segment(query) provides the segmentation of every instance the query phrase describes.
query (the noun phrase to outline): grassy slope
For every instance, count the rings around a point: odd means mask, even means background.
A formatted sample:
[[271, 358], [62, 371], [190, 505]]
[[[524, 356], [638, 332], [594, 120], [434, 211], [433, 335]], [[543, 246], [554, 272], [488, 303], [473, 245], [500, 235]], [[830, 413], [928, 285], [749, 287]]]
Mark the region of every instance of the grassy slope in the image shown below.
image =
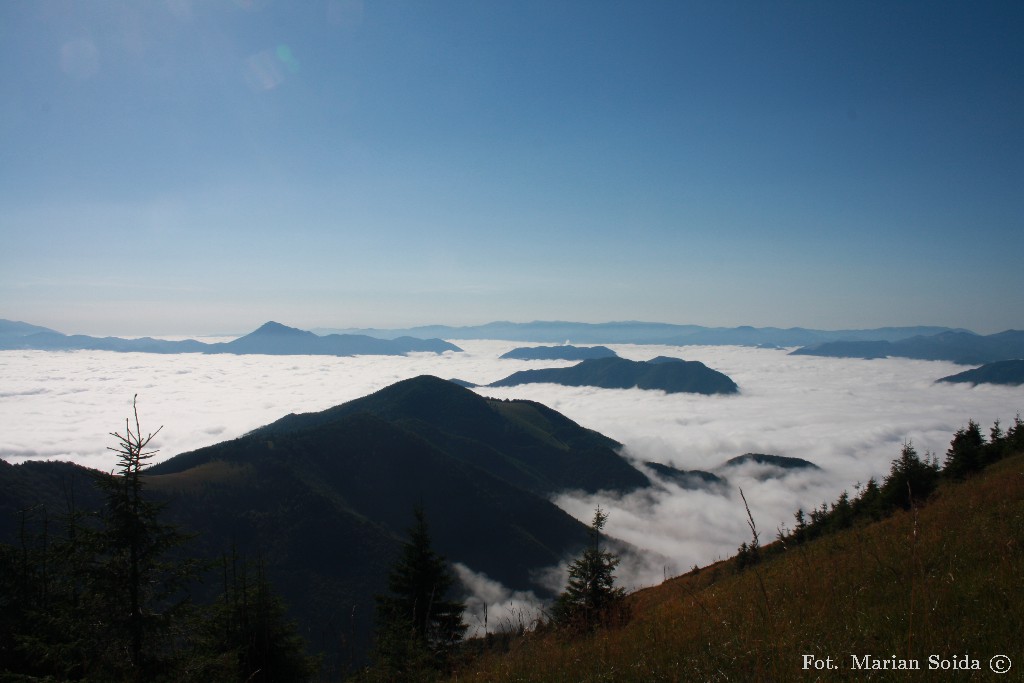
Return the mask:
[[[1024, 585], [1024, 453], [995, 464], [966, 483], [942, 487], [926, 506], [779, 552], [753, 568], [737, 574], [731, 561], [720, 563], [629, 596], [634, 617], [627, 626], [573, 639], [546, 631], [514, 641], [509, 653], [471, 661], [457, 674], [458, 681], [670, 681], [907, 680], [1024, 680]], [[919, 659], [921, 672], [852, 671], [851, 654]], [[947, 657], [968, 655], [980, 662], [981, 672], [929, 671], [929, 654]], [[831, 657], [838, 670], [818, 671], [801, 669], [803, 654]], [[1007, 654], [1015, 666], [1007, 675], [997, 676], [988, 670], [991, 656]]]

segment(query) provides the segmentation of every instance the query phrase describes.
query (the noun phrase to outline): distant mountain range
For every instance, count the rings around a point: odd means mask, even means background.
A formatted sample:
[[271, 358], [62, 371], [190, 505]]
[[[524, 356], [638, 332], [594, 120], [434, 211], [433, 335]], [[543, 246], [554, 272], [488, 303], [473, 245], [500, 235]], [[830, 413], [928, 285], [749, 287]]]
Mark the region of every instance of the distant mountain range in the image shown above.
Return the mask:
[[1024, 331], [1008, 330], [1003, 332], [985, 336], [963, 331], [947, 331], [931, 335], [919, 335], [896, 341], [877, 340], [873, 341], [840, 341], [823, 343], [798, 349], [791, 353], [798, 355], [807, 355], [871, 359], [897, 357], [927, 360], [943, 360], [963, 364], [983, 364], [998, 361], [1024, 358]]
[[[252, 333], [227, 344], [206, 344], [195, 340], [171, 341], [150, 338], [134, 339], [65, 335], [50, 329], [19, 322], [0, 320], [0, 350], [28, 348], [54, 350], [86, 349], [164, 353], [200, 352], [205, 353], [310, 353], [331, 355], [400, 354], [416, 351], [439, 352], [458, 349], [441, 339], [494, 339], [542, 343], [706, 345], [736, 345], [770, 347], [803, 347], [800, 352], [821, 355], [851, 354], [855, 357], [877, 357], [881, 355], [899, 355], [904, 341], [919, 337], [926, 338], [948, 334], [979, 337], [967, 330], [928, 326], [833, 330], [739, 326], [734, 328], [712, 328], [694, 325], [641, 322], [580, 323], [557, 321], [539, 321], [527, 323], [495, 322], [477, 326], [458, 327], [438, 325], [402, 329], [320, 328], [308, 332], [270, 322]], [[897, 345], [894, 353], [884, 342]], [[397, 347], [381, 343], [386, 341], [397, 342]], [[310, 341], [308, 334], [325, 341]], [[834, 341], [842, 346], [828, 347]]]
[[[520, 371], [487, 385], [493, 387], [504, 387], [535, 383], [553, 383], [568, 386], [590, 386], [614, 389], [638, 388], [648, 390], [660, 390], [669, 393], [732, 394], [740, 391], [734, 381], [726, 375], [710, 368], [698, 361], [687, 361], [675, 358], [659, 357], [646, 361], [633, 361], [615, 356], [583, 361], [573, 366], [565, 368], [551, 368]], [[459, 382], [464, 386], [469, 383]]]
[[579, 347], [570, 345], [559, 345], [557, 346], [544, 346], [522, 347], [514, 349], [500, 356], [501, 359], [533, 360], [565, 360], [576, 361], [601, 358], [618, 357], [614, 351], [604, 346]]
[[605, 344], [618, 343], [683, 345], [734, 345], [784, 347], [805, 346], [838, 340], [861, 341], [885, 340], [894, 341], [920, 335], [930, 335], [951, 330], [946, 327], [922, 326], [830, 331], [801, 328], [758, 328], [747, 326], [731, 328], [712, 328], [700, 326], [630, 321], [601, 323], [582, 323], [558, 321], [541, 321], [518, 323], [501, 321], [477, 326], [456, 327], [437, 325], [400, 329], [316, 329], [320, 333], [366, 334], [381, 338], [393, 338], [406, 335], [452, 339], [493, 339], [547, 343], [569, 343]]
[[952, 383], [1018, 385], [1024, 384], [1024, 360], [1006, 360], [987, 364], [977, 368], [942, 378], [937, 381]]
[[271, 321], [252, 332], [230, 342], [218, 343], [205, 343], [194, 340], [173, 341], [149, 338], [131, 339], [112, 337], [99, 338], [81, 335], [66, 335], [49, 329], [14, 321], [0, 320], [0, 350], [94, 350], [172, 354], [179, 353], [350, 356], [357, 355], [402, 355], [412, 352], [442, 353], [446, 351], [462, 351], [456, 345], [437, 339], [422, 339], [410, 337], [379, 339], [364, 335], [344, 334], [319, 335]]

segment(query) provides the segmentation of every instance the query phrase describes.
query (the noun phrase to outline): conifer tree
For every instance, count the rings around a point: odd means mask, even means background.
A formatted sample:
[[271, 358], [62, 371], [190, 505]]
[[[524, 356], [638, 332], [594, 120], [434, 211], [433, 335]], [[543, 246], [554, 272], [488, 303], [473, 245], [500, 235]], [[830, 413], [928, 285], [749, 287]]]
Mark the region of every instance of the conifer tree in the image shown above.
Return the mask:
[[836, 502], [832, 504], [829, 517], [829, 522], [830, 531], [840, 530], [848, 527], [852, 524], [854, 515], [853, 507], [850, 501], [848, 492], [844, 490], [839, 497]]
[[884, 511], [881, 508], [881, 490], [876, 480], [873, 476], [861, 489], [858, 496], [853, 503], [854, 513], [857, 516], [867, 516], [873, 519], [877, 519], [881, 517]]
[[[51, 524], [46, 507], [42, 504], [21, 512], [20, 545], [19, 549], [0, 545], [0, 625], [0, 681], [7, 672], [62, 680], [77, 680], [89, 671], [96, 647], [89, 627], [94, 618], [82, 596], [88, 594], [88, 567], [92, 560], [88, 544], [82, 542], [84, 514], [74, 506], [74, 481], [64, 483], [68, 507], [65, 516], [58, 518], [57, 524]], [[43, 527], [32, 534], [25, 528], [29, 516]]]
[[890, 473], [885, 479], [881, 488], [880, 496], [887, 510], [897, 506], [908, 510], [914, 503], [925, 500], [936, 487], [939, 472], [937, 463], [928, 459], [922, 460], [910, 442], [906, 442], [903, 447], [900, 457], [892, 461]]
[[569, 567], [569, 580], [566, 589], [558, 598], [553, 608], [553, 618], [555, 622], [567, 626], [589, 630], [608, 618], [625, 595], [624, 589], [616, 586], [614, 572], [621, 559], [612, 552], [602, 549], [601, 544], [602, 531], [609, 515], [597, 507], [589, 531], [591, 543]]
[[305, 654], [305, 644], [296, 631], [294, 623], [287, 621], [285, 603], [272, 590], [262, 559], [252, 567], [232, 549], [230, 562], [226, 554], [222, 561], [223, 593], [213, 605], [206, 610], [198, 641], [200, 653], [195, 667], [197, 676], [205, 680], [232, 681], [255, 683], [275, 681], [307, 681], [316, 673], [317, 661]]
[[418, 505], [414, 510], [415, 521], [403, 546], [401, 556], [389, 575], [389, 595], [377, 597], [377, 639], [374, 656], [379, 673], [396, 680], [412, 680], [445, 666], [454, 647], [463, 637], [466, 627], [461, 620], [466, 604], [447, 598], [456, 581], [445, 560], [434, 551], [424, 510]]
[[127, 424], [123, 434], [116, 432], [118, 464], [116, 474], [95, 473], [94, 480], [104, 502], [100, 511], [85, 511], [76, 504], [75, 481], [65, 482], [66, 513], [52, 520], [43, 504], [22, 511], [18, 546], [0, 544], [0, 680], [119, 681], [302, 681], [316, 670], [292, 624], [285, 620], [283, 603], [272, 593], [261, 564], [252, 575], [233, 566], [230, 584], [225, 570], [225, 595], [214, 606], [197, 610], [186, 599], [198, 572], [196, 562], [183, 558], [178, 547], [190, 537], [160, 519], [164, 508], [145, 495], [145, 462], [156, 453], [146, 450], [155, 433], [143, 437], [135, 409], [135, 425]]
[[947, 451], [944, 466], [944, 474], [949, 477], [959, 479], [978, 471], [983, 468], [985, 463], [983, 454], [984, 438], [978, 425], [973, 419], [968, 422], [967, 428], [960, 428], [955, 434]]
[[1024, 448], [1024, 420], [1022, 420], [1021, 414], [1017, 413], [1013, 425], [1007, 431], [1004, 440], [1004, 448], [1011, 452], [1015, 450]]
[[174, 619], [182, 613], [187, 601], [183, 590], [196, 574], [195, 564], [170, 558], [169, 553], [187, 540], [188, 536], [159, 519], [163, 506], [144, 496], [143, 470], [156, 451], [145, 450], [159, 430], [142, 437], [136, 404], [133, 400], [134, 429], [127, 419], [125, 433], [112, 433], [119, 445], [109, 448], [119, 456], [116, 476], [100, 475], [96, 480], [106, 500], [99, 516], [99, 528], [89, 535], [94, 557], [89, 578], [88, 608], [93, 614], [94, 641], [99, 649], [95, 654], [99, 668], [98, 675], [121, 680], [153, 680], [166, 673], [171, 650], [175, 644]]

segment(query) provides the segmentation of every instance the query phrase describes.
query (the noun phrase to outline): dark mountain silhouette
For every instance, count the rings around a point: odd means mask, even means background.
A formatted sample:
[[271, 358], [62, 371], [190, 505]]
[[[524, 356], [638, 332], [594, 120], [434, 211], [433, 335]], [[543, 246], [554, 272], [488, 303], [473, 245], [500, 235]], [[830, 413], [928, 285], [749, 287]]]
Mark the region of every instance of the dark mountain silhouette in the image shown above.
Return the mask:
[[516, 348], [499, 357], [503, 359], [536, 360], [582, 360], [612, 357], [618, 357], [614, 351], [604, 346], [580, 347], [569, 345], [559, 346], [541, 346]]
[[755, 453], [748, 453], [729, 459], [724, 465], [724, 467], [730, 467], [739, 466], [751, 463], [771, 466], [783, 469], [820, 469], [820, 467], [809, 461], [801, 458]]
[[[424, 376], [397, 383], [372, 395], [322, 412], [288, 416], [237, 439], [178, 455], [147, 470], [144, 483], [153, 496], [168, 503], [167, 520], [197, 533], [192, 552], [213, 559], [236, 547], [240, 553], [262, 558], [272, 584], [285, 599], [313, 649], [332, 648], [344, 640], [348, 651], [329, 657], [361, 661], [369, 642], [375, 595], [386, 590], [386, 579], [417, 503], [426, 510], [438, 552], [516, 590], [530, 590], [550, 598], [547, 587], [537, 583], [537, 571], [573, 556], [588, 542], [587, 528], [550, 502], [550, 494], [567, 489], [624, 491], [648, 485], [648, 478], [616, 454], [617, 443], [535, 402], [489, 400], [439, 378]], [[33, 462], [15, 466], [0, 461], [0, 541], [18, 544], [20, 510], [53, 520], [60, 518], [71, 485], [80, 510], [95, 505], [91, 476], [107, 476], [64, 463]]]
[[446, 351], [462, 351], [457, 346], [438, 339], [427, 340], [404, 337], [391, 340], [379, 339], [363, 335], [341, 335], [335, 334], [320, 336], [310, 332], [293, 328], [271, 321], [249, 334], [230, 342], [210, 345], [209, 353], [263, 354], [270, 355], [329, 355], [340, 356], [363, 355], [400, 355], [411, 352], [425, 352], [442, 353]]
[[933, 335], [921, 335], [897, 341], [844, 341], [823, 343], [794, 350], [792, 354], [871, 359], [889, 357], [899, 357], [926, 360], [943, 360], [963, 364], [981, 364], [1024, 357], [1024, 331], [1009, 330], [996, 334], [984, 336], [964, 331], [948, 331]]
[[38, 505], [54, 514], [65, 513], [66, 491], [71, 491], [72, 483], [76, 494], [76, 504], [83, 509], [97, 509], [103, 499], [101, 493], [92, 484], [93, 477], [97, 475], [96, 471], [72, 463], [55, 461], [28, 461], [15, 465], [0, 458], [0, 542], [12, 543], [12, 539], [17, 539], [23, 511], [28, 511]]
[[378, 339], [362, 335], [336, 335], [321, 336], [274, 322], [268, 322], [253, 332], [230, 342], [209, 344], [194, 340], [174, 341], [149, 338], [127, 339], [112, 337], [100, 338], [82, 335], [65, 335], [51, 330], [8, 321], [0, 321], [0, 349], [73, 350], [100, 350], [121, 352], [174, 353], [211, 353], [289, 355], [326, 355], [339, 356], [362, 355], [401, 355], [412, 352], [442, 353], [446, 351], [462, 351], [456, 346], [439, 339], [422, 339], [407, 337], [392, 339]]
[[686, 489], [699, 489], [724, 488], [727, 484], [726, 479], [713, 473], [701, 470], [681, 470], [671, 466], [653, 462], [645, 462], [644, 465], [651, 469], [657, 476], [666, 481]]
[[596, 432], [586, 429], [546, 406], [530, 401], [503, 401], [484, 398], [454, 383], [429, 376], [422, 376], [392, 385], [376, 393], [321, 412], [288, 416], [255, 431], [255, 435], [270, 435], [294, 432], [350, 415], [368, 413], [397, 424], [457, 458], [530, 491], [545, 495], [568, 489], [625, 491], [648, 485], [648, 480], [617, 453], [620, 444]]
[[782, 347], [805, 346], [831, 341], [848, 340], [862, 341], [879, 340], [894, 341], [920, 335], [931, 335], [950, 330], [945, 327], [920, 326], [910, 327], [890, 327], [861, 330], [821, 330], [801, 328], [757, 328], [746, 326], [731, 328], [710, 328], [702, 326], [630, 321], [601, 323], [582, 323], [559, 321], [539, 321], [524, 323], [501, 321], [478, 326], [456, 327], [436, 325], [404, 329], [336, 329], [318, 331], [368, 334], [381, 338], [391, 338], [403, 335], [452, 339], [495, 339], [549, 343], [577, 343], [598, 344], [621, 343], [689, 345], [740, 345]]
[[986, 383], [990, 384], [1019, 385], [1024, 384], [1024, 360], [1016, 359], [989, 363], [977, 368], [941, 378], [938, 382], [982, 384]]
[[617, 357], [584, 361], [572, 367], [520, 371], [489, 385], [494, 387], [511, 386], [530, 383], [554, 383], [569, 386], [592, 386], [604, 388], [634, 388], [660, 390], [670, 393], [730, 394], [738, 392], [738, 387], [728, 376], [712, 369], [700, 362], [660, 357], [648, 362], [634, 361]]
[[766, 479], [776, 475], [783, 476], [790, 470], [817, 470], [821, 468], [810, 461], [799, 458], [766, 454], [749, 453], [729, 459], [712, 472], [701, 470], [682, 470], [671, 466], [653, 462], [644, 463], [659, 479], [686, 489], [714, 490], [724, 493], [729, 487], [729, 474], [730, 469], [752, 463], [767, 466], [776, 473], [765, 472], [760, 478]]

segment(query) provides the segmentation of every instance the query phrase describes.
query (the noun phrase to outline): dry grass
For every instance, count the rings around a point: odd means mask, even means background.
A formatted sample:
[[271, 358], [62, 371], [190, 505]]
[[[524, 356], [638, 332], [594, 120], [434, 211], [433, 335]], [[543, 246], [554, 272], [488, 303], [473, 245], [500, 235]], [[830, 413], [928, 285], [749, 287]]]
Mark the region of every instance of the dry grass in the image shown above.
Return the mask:
[[159, 491], [174, 492], [191, 489], [211, 484], [223, 484], [231, 486], [239, 486], [241, 482], [251, 483], [254, 477], [254, 469], [249, 465], [219, 460], [214, 460], [181, 472], [144, 477], [147, 486]]
[[[999, 680], [1024, 680], [1024, 585], [1024, 453], [998, 463], [966, 483], [941, 488], [926, 506], [775, 553], [765, 561], [738, 574], [726, 561], [629, 596], [634, 618], [624, 627], [574, 639], [550, 631], [527, 635], [513, 643], [508, 653], [488, 655], [468, 662], [453, 678], [459, 681], [698, 681], [883, 680], [990, 680], [989, 659], [998, 654], [1008, 655], [1016, 666]], [[918, 673], [852, 670], [851, 655], [916, 659], [923, 670]], [[981, 671], [929, 671], [929, 655], [978, 659]], [[803, 655], [831, 659], [837, 670], [803, 669]]]

